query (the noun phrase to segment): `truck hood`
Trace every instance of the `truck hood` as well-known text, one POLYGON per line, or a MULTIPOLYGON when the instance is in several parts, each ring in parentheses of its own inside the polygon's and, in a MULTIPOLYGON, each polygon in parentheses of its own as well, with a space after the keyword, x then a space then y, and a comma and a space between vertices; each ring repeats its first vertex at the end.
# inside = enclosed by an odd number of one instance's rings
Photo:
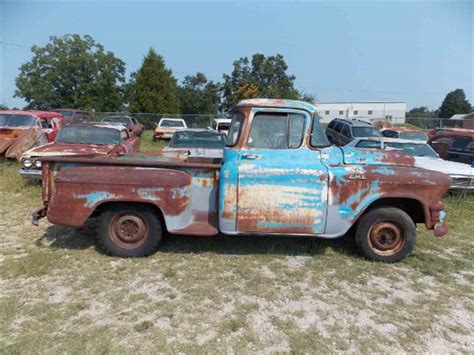
POLYGON ((116 145, 106 145, 84 144, 56 143, 53 142, 30 150, 24 153, 23 157, 38 157, 61 156, 95 155, 106 155, 112 152, 116 145))
POLYGON ((356 165, 382 165, 415 167, 415 160, 413 156, 399 152, 375 149, 371 149, 347 147, 340 147, 343 154, 343 160, 345 164, 356 165))
POLYGON ((456 162, 444 160, 439 158, 429 157, 415 157, 415 166, 426 169, 441 172, 450 175, 455 175, 474 176, 474 168, 467 164, 456 162))

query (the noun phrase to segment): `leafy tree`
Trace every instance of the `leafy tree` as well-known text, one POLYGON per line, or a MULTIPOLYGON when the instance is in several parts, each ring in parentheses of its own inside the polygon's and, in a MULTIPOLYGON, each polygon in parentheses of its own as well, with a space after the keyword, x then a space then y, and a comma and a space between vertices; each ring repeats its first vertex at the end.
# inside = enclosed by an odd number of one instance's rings
POLYGON ((420 118, 434 118, 438 116, 438 112, 435 110, 436 111, 431 111, 425 106, 419 106, 421 107, 416 107, 407 112, 406 115, 407 117, 420 118))
POLYGON ((177 93, 178 89, 176 80, 173 76, 171 70, 166 68, 164 58, 156 53, 154 49, 150 48, 149 52, 145 57, 140 68, 137 72, 132 74, 130 83, 127 90, 130 101, 130 111, 134 112, 157 113, 179 113, 179 103, 177 97, 177 93))
POLYGON ((251 61, 246 57, 241 58, 233 63, 233 70, 230 75, 224 74, 223 94, 224 100, 222 107, 228 109, 235 105, 239 100, 258 97, 313 100, 314 98, 299 92, 294 86, 295 76, 287 74, 288 67, 282 55, 270 56, 266 57, 262 54, 257 53, 253 55, 251 61))
POLYGON ((208 81, 206 77, 203 73, 198 72, 193 76, 186 76, 183 81, 182 85, 178 91, 178 96, 182 113, 187 114, 214 113, 218 111, 220 103, 220 93, 221 89, 219 84, 212 81, 208 81))
POLYGON ((455 114, 463 114, 471 112, 471 106, 465 95, 464 90, 460 89, 457 89, 453 91, 448 93, 443 101, 439 110, 439 117, 444 118, 449 118, 455 114))
POLYGON ((8 106, 6 104, 2 103, 0 103, 0 110, 8 110, 8 106))
POLYGON ((82 37, 77 34, 70 34, 60 37, 52 36, 49 43, 45 47, 32 46, 33 58, 20 67, 20 73, 16 80, 17 89, 14 96, 27 100, 27 108, 46 109, 65 107, 93 109, 100 111, 115 111, 121 109, 123 100, 123 84, 125 80, 125 66, 123 61, 118 58, 112 53, 104 50, 103 46, 95 42, 92 37, 86 35, 82 37))

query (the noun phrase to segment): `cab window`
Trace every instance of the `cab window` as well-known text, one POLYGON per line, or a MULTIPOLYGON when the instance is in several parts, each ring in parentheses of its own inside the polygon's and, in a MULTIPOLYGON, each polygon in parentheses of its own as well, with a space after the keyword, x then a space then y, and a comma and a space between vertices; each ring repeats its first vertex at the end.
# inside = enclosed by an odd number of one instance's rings
POLYGON ((270 113, 257 113, 254 117, 248 141, 248 146, 252 148, 273 149, 291 149, 298 148, 302 143, 304 134, 305 116, 302 114, 270 113))

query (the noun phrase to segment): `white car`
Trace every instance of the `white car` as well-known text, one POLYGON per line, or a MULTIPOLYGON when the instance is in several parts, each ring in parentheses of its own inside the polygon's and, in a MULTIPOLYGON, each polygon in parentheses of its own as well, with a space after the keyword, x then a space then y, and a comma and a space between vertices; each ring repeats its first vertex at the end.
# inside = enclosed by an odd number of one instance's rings
POLYGON ((228 118, 217 118, 219 119, 214 119, 210 128, 215 131, 224 133, 227 135, 232 120, 228 118))
POLYGON ((401 151, 414 156, 416 166, 424 169, 438 171, 448 175, 453 179, 451 189, 462 190, 470 189, 474 191, 474 168, 467 164, 456 162, 443 160, 438 155, 429 145, 424 142, 420 141, 391 138, 385 138, 371 137, 369 138, 359 138, 352 141, 345 146, 351 147, 379 149, 401 151))
POLYGON ((161 139, 171 139, 174 133, 178 131, 186 130, 187 126, 186 122, 180 118, 162 118, 157 125, 154 131, 153 138, 154 141, 161 139))

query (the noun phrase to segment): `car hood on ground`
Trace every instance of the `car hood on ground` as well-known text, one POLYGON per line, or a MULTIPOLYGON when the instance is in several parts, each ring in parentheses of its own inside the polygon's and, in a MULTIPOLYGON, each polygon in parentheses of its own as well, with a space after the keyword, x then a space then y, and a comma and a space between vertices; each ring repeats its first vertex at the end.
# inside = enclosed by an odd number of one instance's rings
POLYGON ((50 143, 30 150, 25 153, 24 156, 33 157, 61 156, 89 155, 105 155, 110 153, 117 145, 107 145, 85 144, 57 143, 50 143))
POLYGON ((438 171, 450 175, 457 175, 474 176, 474 168, 467 164, 456 162, 444 160, 440 158, 428 157, 415 157, 415 165, 418 167, 430 170, 438 171))

